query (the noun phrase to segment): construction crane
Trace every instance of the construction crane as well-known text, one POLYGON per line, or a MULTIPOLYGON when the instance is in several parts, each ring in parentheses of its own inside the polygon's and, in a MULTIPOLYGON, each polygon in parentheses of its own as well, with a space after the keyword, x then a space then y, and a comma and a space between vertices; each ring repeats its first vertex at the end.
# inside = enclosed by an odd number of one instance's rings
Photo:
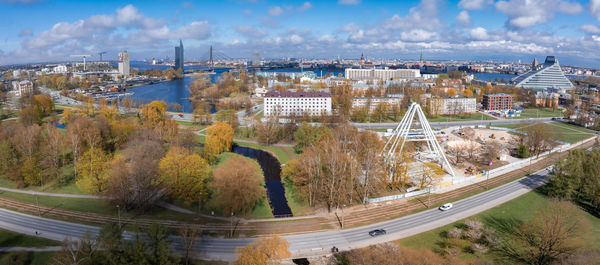
POLYGON ((102 55, 108 53, 105 51, 101 51, 103 52, 99 52, 98 54, 100 58, 100 61, 102 61, 102 55))
POLYGON ((71 57, 81 57, 83 58, 84 68, 84 73, 86 70, 86 57, 91 57, 91 55, 71 55, 71 57))

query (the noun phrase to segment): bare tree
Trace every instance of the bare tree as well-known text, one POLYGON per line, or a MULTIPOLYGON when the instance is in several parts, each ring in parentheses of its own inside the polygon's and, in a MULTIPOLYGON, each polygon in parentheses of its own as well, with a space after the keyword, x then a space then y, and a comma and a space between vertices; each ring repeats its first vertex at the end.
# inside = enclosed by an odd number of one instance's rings
POLYGON ((185 264, 188 265, 190 260, 190 255, 193 249, 197 247, 198 240, 201 235, 202 231, 199 225, 193 224, 189 225, 185 224, 187 225, 182 225, 179 229, 180 238, 182 247, 184 251, 184 256, 183 254, 185 264))

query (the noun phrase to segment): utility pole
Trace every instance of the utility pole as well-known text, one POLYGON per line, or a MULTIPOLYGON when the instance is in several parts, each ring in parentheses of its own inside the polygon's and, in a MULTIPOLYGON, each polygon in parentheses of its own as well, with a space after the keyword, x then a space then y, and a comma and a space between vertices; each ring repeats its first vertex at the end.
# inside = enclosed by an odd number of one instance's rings
POLYGON ((345 204, 342 204, 342 217, 341 228, 344 229, 344 210, 345 204))
POLYGON ((37 193, 38 192, 34 192, 35 196, 36 202, 38 213, 38 217, 41 217, 41 213, 40 209, 39 204, 37 193))
POLYGON ((235 213, 231 212, 231 216, 230 223, 231 228, 230 237, 233 238, 234 229, 233 224, 233 218, 234 214, 235 213))
POLYGON ((119 229, 121 229, 121 225, 120 214, 120 205, 116 205, 116 207, 118 211, 118 221, 119 229))
POLYGON ((428 188, 428 199, 427 208, 429 208, 431 204, 430 201, 431 191, 432 185, 429 185, 428 188))

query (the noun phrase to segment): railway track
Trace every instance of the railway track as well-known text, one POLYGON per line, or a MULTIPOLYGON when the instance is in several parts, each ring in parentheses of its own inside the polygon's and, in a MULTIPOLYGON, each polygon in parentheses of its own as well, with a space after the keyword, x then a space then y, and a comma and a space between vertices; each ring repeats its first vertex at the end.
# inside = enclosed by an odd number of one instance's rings
MULTIPOLYGON (((143 227, 156 223, 175 229, 191 224, 199 224, 204 231, 222 232, 231 230, 234 223, 235 230, 247 235, 288 234, 319 231, 339 228, 339 220, 334 214, 326 217, 291 221, 282 221, 275 219, 271 222, 251 223, 238 222, 206 223, 194 222, 146 218, 141 216, 125 217, 120 219, 121 224, 131 225, 136 224, 143 227)), ((426 209, 427 195, 422 195, 408 201, 392 202, 369 207, 346 212, 344 223, 346 228, 394 219, 422 209, 426 209)), ((2 197, 0 193, 0 207, 45 217, 68 221, 74 221, 91 224, 104 224, 110 222, 119 222, 119 217, 61 209, 45 206, 39 206, 29 203, 2 197)), ((535 163, 493 178, 489 179, 489 186, 494 187, 524 175, 528 172, 534 172, 546 167, 569 154, 567 150, 546 157, 535 163)), ((454 190, 439 194, 432 195, 430 199, 432 205, 455 200, 485 189, 485 182, 479 182, 454 190)), ((595 142, 591 141, 576 148, 583 149, 593 146, 595 142)))

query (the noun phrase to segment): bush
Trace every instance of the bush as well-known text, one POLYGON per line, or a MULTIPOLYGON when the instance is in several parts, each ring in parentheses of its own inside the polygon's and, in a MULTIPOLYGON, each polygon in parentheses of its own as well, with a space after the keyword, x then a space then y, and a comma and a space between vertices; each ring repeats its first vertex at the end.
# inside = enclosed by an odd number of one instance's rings
POLYGON ((464 222, 467 227, 471 230, 479 230, 483 227, 483 223, 479 221, 473 220, 468 220, 464 222))
POLYGON ((462 230, 456 227, 451 229, 447 232, 447 237, 450 238, 461 238, 462 236, 462 230))
POLYGON ((31 263, 31 257, 30 253, 23 251, 19 251, 17 252, 10 252, 5 255, 0 261, 0 264, 9 265, 27 265, 31 263))
POLYGON ((476 243, 473 243, 472 248, 471 248, 474 252, 483 253, 487 252, 488 250, 488 249, 485 245, 476 243))
POLYGON ((517 151, 517 156, 521 158, 526 158, 530 156, 529 148, 526 146, 522 144, 520 144, 517 151))
POLYGON ((477 230, 469 229, 465 234, 465 236, 469 239, 473 240, 477 240, 481 238, 483 234, 483 232, 477 230))

